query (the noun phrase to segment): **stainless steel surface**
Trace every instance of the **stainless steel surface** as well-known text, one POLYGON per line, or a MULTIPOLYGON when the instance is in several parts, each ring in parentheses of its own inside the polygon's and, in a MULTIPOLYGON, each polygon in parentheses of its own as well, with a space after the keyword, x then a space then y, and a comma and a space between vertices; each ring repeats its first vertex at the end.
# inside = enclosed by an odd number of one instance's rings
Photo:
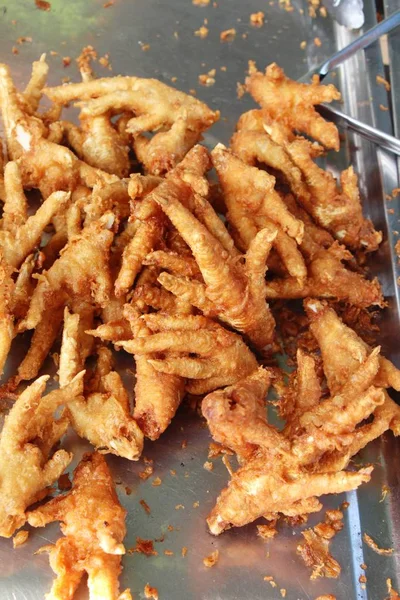
MULTIPOLYGON (((129 512, 126 548, 134 547, 136 536, 153 540, 165 535, 164 541, 154 543, 159 556, 148 558, 137 553, 125 555, 122 585, 131 587, 136 599, 144 598, 143 589, 147 582, 159 589, 160 600, 260 600, 281 598, 280 589, 287 589, 287 600, 309 600, 323 594, 334 594, 338 600, 379 600, 387 597, 385 579, 391 577, 395 588, 399 586, 400 510, 400 444, 390 435, 365 449, 360 460, 376 464, 371 483, 351 494, 325 498, 325 507, 337 507, 345 498, 350 502, 344 530, 333 540, 332 551, 343 567, 340 580, 309 581, 309 571, 295 554, 301 528, 293 530, 283 525, 277 538, 267 543, 256 536, 255 525, 227 532, 216 538, 208 535, 204 519, 229 477, 219 458, 214 460, 214 471, 204 470, 210 436, 197 415, 184 405, 160 441, 146 445, 144 455, 154 460, 154 476, 144 482, 137 476, 144 466, 113 457, 107 459, 118 485, 119 498, 129 512), (392 556, 380 557, 362 543, 362 532, 368 532, 382 547, 395 545, 397 552, 392 556), (220 562, 213 569, 205 569, 201 560, 217 548, 220 552, 220 562), (366 590, 359 581, 362 562, 368 564, 366 590), (272 574, 278 586, 275 590, 262 577, 272 574), (144 498, 152 512, 148 516, 139 503, 144 498), (151 481, 159 475, 163 485, 154 488, 151 481), (390 492, 382 502, 382 486, 387 485, 390 492), (182 546, 189 548, 186 558, 181 557, 182 546), (164 555, 165 548, 174 552, 173 556, 164 555)), ((197 87, 199 97, 222 110, 222 119, 206 138, 206 144, 227 143, 240 113, 253 105, 249 98, 236 99, 236 83, 244 79, 248 59, 255 59, 261 68, 276 59, 294 79, 351 41, 354 35, 324 18, 310 20, 305 3, 294 1, 291 13, 274 4, 220 0, 217 6, 195 7, 187 0, 118 0, 109 8, 103 8, 103 0, 53 0, 50 14, 36 10, 33 2, 9 2, 0 6, 1 32, 1 60, 10 63, 19 84, 27 82, 31 61, 46 50, 58 51, 59 56, 49 56, 52 67, 50 81, 57 84, 63 76, 78 76, 75 66, 63 69, 61 56, 77 57, 82 47, 91 43, 102 56, 109 51, 114 73, 155 76, 167 82, 177 76, 176 86, 184 90, 197 87), (216 67, 216 84, 208 89, 197 85, 197 76, 216 67), (262 9, 266 14, 266 24, 258 30, 249 26, 249 14, 262 9), (230 44, 220 44, 219 32, 232 27, 237 29, 236 39, 230 44), (204 41, 193 35, 207 17, 210 34, 204 41), (19 54, 14 56, 10 50, 19 36, 32 36, 32 43, 18 44, 19 54), (320 48, 313 44, 315 36, 324 41, 320 48), (299 49, 302 40, 309 42, 305 51, 299 49), (151 49, 143 51, 140 44, 148 44, 151 49)), ((399 185, 395 158, 380 151, 366 139, 349 131, 344 151, 329 158, 328 166, 336 171, 352 161, 359 174, 365 210, 384 232, 385 240, 371 267, 380 277, 390 304, 382 315, 382 343, 384 351, 400 365, 399 332, 399 306, 396 265, 393 248, 400 215, 395 201, 386 202, 383 195, 399 185)), ((0 540, 0 600, 40 600, 49 589, 53 575, 46 555, 32 555, 41 546, 57 539, 60 529, 57 524, 32 532, 27 544, 13 551, 11 540, 0 540)), ((351 58, 335 80, 343 91, 345 112, 391 135, 391 118, 379 109, 379 104, 388 105, 387 92, 375 83, 375 75, 384 73, 376 44, 351 58)), ((87 446, 71 433, 63 443, 75 452, 74 466, 87 446)), ((119 367, 132 388, 131 358, 120 353, 119 367)), ((366 29, 375 24, 375 5, 365 1, 366 29)), ((24 350, 15 348, 12 358, 14 365, 24 350)), ((322 512, 309 520, 310 526, 322 518, 322 512)), ((78 600, 88 598, 83 588, 78 600)), ((107 75, 109 71, 99 68, 97 73, 107 75)))
POLYGON ((382 148, 399 156, 400 156, 400 140, 391 135, 381 131, 350 116, 337 109, 336 107, 327 105, 320 105, 317 110, 325 119, 332 121, 337 124, 338 127, 351 129, 382 148))
POLYGON ((307 74, 300 78, 300 81, 309 81, 313 75, 317 74, 321 80, 331 71, 347 60, 357 52, 366 48, 382 36, 395 29, 400 25, 400 10, 393 12, 390 16, 378 23, 373 27, 361 35, 357 37, 351 42, 343 48, 336 52, 319 66, 310 70, 307 74))

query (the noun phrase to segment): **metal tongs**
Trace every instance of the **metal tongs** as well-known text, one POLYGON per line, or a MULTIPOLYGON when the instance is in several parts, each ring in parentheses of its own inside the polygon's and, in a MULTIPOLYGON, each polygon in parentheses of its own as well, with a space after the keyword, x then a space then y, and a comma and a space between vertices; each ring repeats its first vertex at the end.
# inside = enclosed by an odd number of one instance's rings
MULTIPOLYGON (((313 76, 318 75, 320 82, 333 69, 352 56, 359 50, 367 47, 382 36, 400 25, 400 10, 397 10, 389 17, 385 19, 369 30, 344 48, 335 53, 327 60, 315 68, 311 69, 306 75, 299 79, 300 82, 308 82, 313 76)), ((352 117, 329 105, 324 104, 317 107, 318 111, 322 116, 351 129, 362 135, 382 148, 390 151, 400 156, 400 140, 352 117)))

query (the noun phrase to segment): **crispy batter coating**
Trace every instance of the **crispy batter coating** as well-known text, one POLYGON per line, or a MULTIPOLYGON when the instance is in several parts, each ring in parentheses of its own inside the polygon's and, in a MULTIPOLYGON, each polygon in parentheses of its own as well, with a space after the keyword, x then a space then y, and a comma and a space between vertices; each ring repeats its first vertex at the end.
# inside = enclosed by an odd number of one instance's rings
MULTIPOLYGON (((316 338, 321 351, 324 364, 324 372, 327 379, 327 383, 331 393, 335 393, 341 388, 343 384, 367 357, 371 349, 350 327, 346 326, 336 313, 326 302, 308 298, 304 303, 307 315, 310 321, 310 330, 316 338)), ((379 360, 379 370, 373 383, 379 387, 392 387, 400 392, 400 372, 391 361, 380 355, 379 360)))
POLYGON ((266 69, 265 74, 254 70, 246 80, 246 87, 256 102, 260 104, 267 115, 273 120, 280 122, 287 128, 306 134, 315 139, 329 149, 339 150, 339 135, 336 126, 332 123, 327 122, 317 113, 314 106, 323 102, 328 102, 341 99, 341 95, 333 85, 321 85, 317 77, 311 84, 303 84, 290 79, 285 75, 283 70, 276 63, 272 63, 266 69))
POLYGON ((273 243, 274 247, 290 275, 300 280, 305 279, 307 272, 305 263, 298 246, 302 241, 304 232, 304 226, 301 220, 293 216, 284 202, 274 188, 276 179, 264 171, 253 166, 249 166, 219 144, 212 152, 212 158, 222 189, 227 210, 226 216, 234 238, 239 248, 246 252, 258 231, 273 224, 277 227, 277 235, 273 243))
POLYGON ((6 418, 0 440, 0 536, 11 537, 16 530, 26 522, 25 511, 29 506, 45 497, 48 492, 47 488, 57 480, 72 459, 72 455, 63 449, 51 454, 52 449, 68 428, 68 418, 64 415, 55 420, 54 414, 58 407, 71 401, 82 393, 84 372, 80 372, 65 389, 52 391, 44 397, 43 393, 49 376, 42 376, 22 392, 6 418))
POLYGON ((89 302, 93 301, 102 306, 108 301, 111 293, 111 278, 109 270, 109 250, 115 235, 111 229, 114 222, 114 215, 105 213, 103 217, 82 230, 81 235, 71 240, 61 255, 47 272, 42 274, 32 296, 28 314, 20 326, 21 330, 35 328, 46 311, 54 307, 63 305, 68 297, 78 297, 89 302))
POLYGON ((249 374, 257 368, 257 362, 255 358, 239 336, 226 330, 221 326, 203 316, 190 316, 183 315, 171 316, 158 313, 145 315, 141 318, 147 327, 151 331, 151 335, 124 342, 117 342, 126 350, 136 355, 145 354, 150 365, 159 372, 171 375, 176 375, 191 380, 186 384, 186 388, 189 393, 198 395, 207 393, 220 387, 234 383, 249 374), (165 353, 165 358, 157 358, 158 353, 165 353))
POLYGON ((14 283, 11 277, 11 269, 4 260, 2 255, 0 253, 0 376, 3 374, 4 366, 10 350, 13 337, 14 337, 14 329, 13 298, 15 288, 14 283))
MULTIPOLYGON (((150 363, 145 354, 135 354, 136 373, 134 417, 140 428, 148 438, 154 441, 166 430, 177 410, 184 395, 185 382, 183 378, 176 375, 172 375, 157 371, 150 363)), ((130 324, 136 340, 149 337, 152 333, 141 317, 141 313, 132 306, 126 305, 124 309, 124 314, 130 324)), ((119 342, 123 344, 130 342, 119 342)))
POLYGON ((72 490, 66 494, 56 497, 27 515, 29 523, 35 527, 40 527, 57 520, 61 521, 61 530, 65 537, 59 539, 54 546, 46 547, 50 556, 50 565, 57 576, 48 597, 54 600, 71 600, 84 574, 87 573, 90 600, 102 599, 107 600, 131 600, 131 595, 128 589, 120 595, 118 579, 121 571, 121 557, 125 552, 123 541, 126 531, 125 523, 126 511, 119 503, 111 476, 104 457, 97 452, 92 454, 86 454, 75 470, 72 490))
POLYGON ((237 131, 232 137, 230 146, 233 153, 250 166, 257 166, 257 163, 264 164, 274 170, 283 174, 286 181, 297 198, 305 203, 309 202, 310 193, 304 180, 300 169, 293 161, 285 146, 286 139, 278 141, 277 136, 271 137, 267 131, 271 129, 271 125, 265 121, 262 110, 253 110, 242 114, 237 124, 237 131))
POLYGON ((305 281, 298 281, 295 277, 290 277, 268 281, 266 287, 266 299, 290 299, 311 297, 322 298, 335 298, 360 308, 372 306, 384 306, 384 301, 381 288, 377 279, 370 281, 365 278, 359 273, 351 271, 341 261, 350 259, 352 255, 336 242, 327 249, 322 249, 316 252, 308 266, 308 276, 305 281))
POLYGON ((5 191, 5 200, 0 235, 0 245, 6 261, 12 266, 18 268, 25 259, 35 248, 39 242, 43 231, 57 213, 64 208, 70 197, 69 193, 60 191, 52 193, 43 203, 34 214, 28 218, 27 211, 27 204, 22 185, 19 168, 17 163, 10 161, 6 166, 4 175, 5 191))
POLYGON ((309 141, 299 138, 287 145, 287 149, 293 161, 301 171, 310 193, 308 199, 304 196, 299 197, 300 202, 318 223, 329 231, 340 241, 352 249, 362 249, 368 251, 375 251, 382 240, 382 233, 375 230, 371 221, 363 217, 358 186, 358 178, 352 166, 342 172, 340 177, 341 191, 338 187, 335 179, 332 174, 320 168, 312 159, 311 153, 312 147, 309 141))
POLYGON ((273 341, 274 321, 264 297, 265 284, 264 277, 266 261, 277 231, 274 227, 262 229, 253 240, 246 254, 245 265, 241 264, 236 256, 232 258, 217 238, 181 203, 181 198, 185 199, 193 194, 190 187, 181 180, 171 178, 157 187, 150 197, 159 204, 190 248, 201 272, 205 283, 205 296, 213 304, 215 312, 219 318, 246 335, 257 348, 262 349, 273 341))
POLYGON ((143 79, 135 77, 120 77, 98 79, 91 82, 51 88, 45 88, 44 93, 55 102, 64 104, 80 99, 78 105, 82 107, 81 120, 101 115, 118 114, 132 111, 135 115, 126 124, 126 131, 133 136, 133 147, 138 158, 143 164, 148 172, 157 175, 170 171, 201 138, 201 134, 219 118, 219 113, 211 111, 206 105, 195 98, 153 79, 143 79), (146 132, 155 132, 162 129, 150 139, 143 135, 146 132))
MULTIPOLYGON (((97 352, 98 358, 96 371, 84 391, 83 396, 69 403, 67 411, 71 424, 79 436, 89 440, 95 448, 104 453, 112 453, 133 460, 138 460, 143 447, 143 435, 136 422, 130 415, 129 399, 121 378, 117 372, 112 370, 112 355, 108 349, 100 347, 97 352)), ((63 337, 60 355, 59 382, 61 387, 67 385, 79 370, 84 367, 86 355, 84 341, 82 337, 86 335, 82 328, 79 314, 71 314, 65 308, 63 337)))

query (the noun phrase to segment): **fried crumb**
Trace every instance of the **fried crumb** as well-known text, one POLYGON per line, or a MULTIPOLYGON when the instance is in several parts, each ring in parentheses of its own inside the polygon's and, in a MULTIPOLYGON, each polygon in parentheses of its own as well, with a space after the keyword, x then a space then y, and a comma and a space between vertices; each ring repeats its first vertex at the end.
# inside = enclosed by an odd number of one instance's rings
POLYGON ((380 110, 385 112, 389 110, 390 109, 382 104, 379 105, 380 110))
POLYGON ((103 8, 108 8, 114 5, 115 1, 116 0, 111 0, 107 1, 107 2, 103 4, 103 8))
POLYGON ((168 524, 167 530, 170 532, 174 531, 175 528, 173 527, 175 526, 169 525, 168 524))
POLYGON ((155 600, 159 600, 159 597, 157 588, 153 587, 152 587, 148 584, 145 585, 144 590, 145 598, 155 600))
POLYGON ((392 190, 392 194, 393 198, 396 198, 400 193, 400 188, 395 188, 392 190))
POLYGON ((192 95, 196 95, 197 93, 197 91, 195 89, 191 88, 190 90, 189 88, 189 93, 192 95))
POLYGON ((360 564, 360 568, 363 570, 366 570, 367 569, 367 565, 365 563, 361 563, 363 564, 360 564))
POLYGON ((140 43, 141 49, 141 50, 145 52, 149 50, 151 46, 149 45, 151 44, 145 43, 140 43))
POLYGON ((284 598, 286 597, 287 590, 285 588, 281 588, 280 591, 281 597, 284 598))
POLYGON ((210 568, 214 566, 218 563, 219 557, 219 551, 217 550, 213 552, 208 556, 203 559, 203 563, 205 567, 210 568))
POLYGON ((144 539, 137 537, 136 540, 136 546, 131 549, 129 553, 139 553, 143 554, 147 556, 157 556, 158 552, 154 548, 153 541, 144 539))
POLYGON ((209 461, 207 461, 203 464, 203 468, 207 470, 208 471, 212 471, 214 467, 213 463, 209 461))
POLYGON ((383 77, 379 75, 377 75, 376 78, 376 83, 385 87, 386 91, 390 91, 391 89, 390 83, 383 77))
MULTIPOLYGON (((181 448, 183 449, 187 448, 187 440, 183 440, 181 444, 181 448)), ((215 76, 215 68, 213 71, 213 75, 211 71, 208 74, 212 76, 213 76, 214 73, 215 76)))
MULTIPOLYGON (((380 503, 384 501, 389 493, 390 493, 390 489, 385 483, 382 487, 382 496, 380 502, 379 500, 380 503)), ((395 245, 395 250, 397 255, 400 256, 400 240, 398 240, 395 245)))
POLYGON ((236 35, 236 30, 235 28, 231 28, 223 31, 220 34, 220 41, 223 42, 228 42, 233 41, 236 35))
POLYGON ((263 579, 268 582, 271 586, 271 587, 276 588, 277 586, 276 582, 275 582, 273 577, 271 576, 265 576, 263 579))
POLYGON ((99 58, 98 61, 100 65, 106 68, 109 68, 110 66, 109 56, 110 55, 106 54, 104 56, 99 58))
POLYGON ((149 464, 148 464, 143 471, 139 472, 139 476, 142 480, 146 480, 152 475, 154 470, 152 466, 149 464))
POLYGON ((182 546, 181 555, 183 557, 185 557, 187 554, 188 549, 185 545, 183 548, 182 546))
POLYGON ((164 555, 169 556, 173 556, 174 554, 175 553, 171 550, 168 549, 164 550, 164 555))
POLYGON ((152 465, 154 464, 154 460, 149 458, 145 456, 144 455, 143 460, 144 464, 148 465, 152 465))
POLYGON ((341 510, 344 511, 342 510, 347 510, 350 504, 349 502, 345 501, 340 505, 341 510))
POLYGON ((193 504, 193 508, 198 508, 199 506, 199 501, 195 501, 193 504))
POLYGON ((29 536, 29 531, 25 530, 19 530, 14 536, 12 542, 13 540, 13 548, 16 548, 24 544, 27 540, 29 536))
POLYGON ((175 31, 173 35, 175 39, 179 39, 179 35, 177 31, 175 31))
POLYGON ((388 592, 390 595, 388 599, 386 600, 399 600, 400 596, 392 586, 392 582, 390 578, 389 577, 386 581, 387 588, 388 592))
POLYGON ((13 19, 12 21, 11 19, 11 23, 14 27, 17 23, 17 20, 13 19))
POLYGON ((336 597, 330 594, 326 595, 319 596, 314 600, 336 600, 336 597))
POLYGON ((132 494, 132 490, 129 486, 125 486, 125 491, 126 495, 130 496, 132 494))
POLYGON ((366 533, 363 534, 363 539, 366 544, 379 555, 389 555, 393 554, 394 550, 394 548, 380 548, 374 540, 366 533))
POLYGON ((199 83, 204 86, 209 87, 215 84, 215 78, 212 77, 207 74, 202 74, 198 76, 199 83))
POLYGON ((176 476, 176 471, 172 469, 170 471, 171 476, 176 476))
POLYGON ((261 11, 260 11, 256 13, 252 13, 250 16, 250 24, 256 27, 261 27, 264 23, 265 14, 261 11))
POLYGON ((71 489, 72 488, 72 484, 69 477, 68 473, 63 473, 59 478, 57 484, 59 490, 62 491, 67 491, 71 489))
POLYGON ((327 11, 325 7, 323 6, 322 5, 319 9, 319 14, 324 18, 328 17, 327 16, 327 11))
POLYGON ((63 84, 68 83, 70 82, 71 78, 68 76, 66 76, 62 78, 61 81, 63 84))
POLYGON ((314 45, 318 47, 321 47, 322 45, 322 43, 319 37, 315 37, 314 40, 314 45))
POLYGON ((47 12, 51 10, 51 3, 45 0, 35 0, 35 4, 38 9, 45 11, 47 11, 47 12))
MULTIPOLYGON (((287 12, 293 12, 294 8, 291 3, 291 0, 279 0, 279 5, 287 12)), ((274 6, 274 2, 269 2, 270 6, 274 6)))
POLYGON ((70 56, 66 56, 62 58, 63 66, 65 67, 69 67, 71 63, 71 58, 70 56))
POLYGON ((307 45, 307 42, 306 41, 302 41, 300 44, 300 48, 303 50, 306 49, 307 45))
POLYGON ((237 98, 240 99, 242 98, 246 91, 246 87, 245 84, 238 82, 236 87, 237 91, 237 98))
POLYGON ((148 515, 149 514, 151 513, 151 510, 149 506, 144 499, 141 499, 139 503, 148 515))
POLYGON ((22 37, 17 38, 16 43, 22 45, 20 44, 27 43, 32 43, 32 37, 20 36, 22 37))
POLYGON ((220 69, 222 72, 226 72, 227 71, 227 67, 225 66, 221 66, 220 69))
POLYGON ((367 577, 364 575, 360 575, 359 578, 359 582, 362 583, 366 583, 367 581, 367 577))
POLYGON ((194 32, 194 35, 201 38, 201 39, 205 39, 208 35, 209 31, 209 29, 203 25, 200 28, 194 32))
POLYGON ((162 481, 160 477, 156 477, 152 482, 152 486, 156 487, 161 485, 162 481))
POLYGON ((277 520, 274 520, 269 523, 264 525, 257 525, 258 536, 266 540, 273 538, 277 533, 277 530, 275 526, 276 526, 277 520))
POLYGON ((13 46, 12 49, 12 53, 15 55, 19 54, 19 51, 17 47, 15 46, 13 46))
POLYGON ((235 473, 234 472, 230 463, 228 456, 226 454, 222 457, 222 461, 224 465, 228 471, 231 476, 235 473))
POLYGON ((51 50, 50 53, 51 56, 58 56, 59 54, 57 51, 51 50))
POLYGON ((175 510, 178 510, 186 508, 183 506, 185 505, 179 504, 178 504, 175 506, 175 510))
POLYGON ((192 4, 196 6, 208 6, 210 2, 210 0, 192 0, 192 4))

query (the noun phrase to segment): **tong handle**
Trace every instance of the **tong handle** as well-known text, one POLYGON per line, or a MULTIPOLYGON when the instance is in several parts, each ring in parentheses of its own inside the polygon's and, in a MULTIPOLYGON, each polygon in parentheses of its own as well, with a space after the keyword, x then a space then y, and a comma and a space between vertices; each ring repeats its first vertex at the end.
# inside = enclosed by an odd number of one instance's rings
POLYGON ((321 80, 333 69, 349 58, 359 50, 365 48, 382 36, 390 31, 400 25, 400 10, 397 10, 390 16, 380 22, 344 48, 335 53, 326 61, 321 65, 315 73, 318 74, 321 80))

